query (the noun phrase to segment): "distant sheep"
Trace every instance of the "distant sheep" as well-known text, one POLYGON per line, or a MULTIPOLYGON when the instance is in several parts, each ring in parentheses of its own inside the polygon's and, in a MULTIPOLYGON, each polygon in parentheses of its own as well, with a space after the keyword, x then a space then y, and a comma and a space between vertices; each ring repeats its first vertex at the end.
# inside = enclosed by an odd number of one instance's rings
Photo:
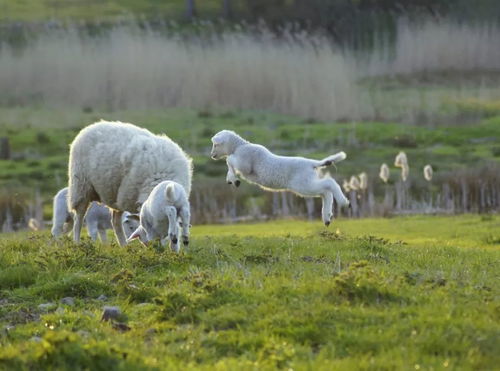
MULTIPOLYGON (((108 208, 97 203, 93 202, 89 208, 85 216, 85 223, 87 226, 87 230, 89 235, 93 241, 97 241, 98 233, 102 242, 106 242, 107 238, 106 234, 106 230, 111 228, 111 214, 108 208)), ((54 237, 59 237, 60 235, 69 231, 73 225, 73 217, 67 206, 68 187, 67 187, 60 190, 55 196, 53 202, 53 219, 51 232, 54 237)), ((136 228, 139 224, 136 222, 134 226, 136 228)))
POLYGON ((323 197, 322 217, 324 224, 328 226, 333 215, 333 198, 341 206, 347 206, 349 202, 342 192, 341 188, 333 178, 322 174, 322 168, 332 165, 346 158, 346 154, 341 152, 320 160, 316 160, 299 157, 292 157, 278 156, 269 151, 266 147, 250 143, 232 131, 222 130, 212 137, 213 148, 210 155, 215 160, 225 158, 228 166, 228 171, 226 180, 229 184, 233 184, 237 187, 240 183, 238 176, 258 185, 265 190, 274 191, 290 191, 305 197, 323 197))
POLYGON ((155 186, 165 180, 173 180, 183 186, 188 197, 191 191, 192 161, 176 143, 166 136, 158 136, 145 129, 126 123, 101 121, 82 129, 71 144, 69 166, 69 187, 68 206, 76 214, 73 228, 74 240, 79 242, 83 217, 91 201, 99 201, 112 209, 112 222, 116 237, 122 247, 127 243, 121 223, 124 211, 132 212, 137 211, 155 186))
POLYGON ((186 193, 183 187, 176 182, 168 181, 164 181, 156 186, 152 191, 147 199, 142 205, 140 213, 140 226, 133 233, 126 242, 138 238, 144 244, 152 240, 159 238, 163 246, 165 246, 168 238, 170 238, 172 251, 179 252, 180 248, 178 242, 178 218, 180 219, 182 227, 182 236, 184 245, 188 245, 189 241, 190 215, 190 208, 186 193))

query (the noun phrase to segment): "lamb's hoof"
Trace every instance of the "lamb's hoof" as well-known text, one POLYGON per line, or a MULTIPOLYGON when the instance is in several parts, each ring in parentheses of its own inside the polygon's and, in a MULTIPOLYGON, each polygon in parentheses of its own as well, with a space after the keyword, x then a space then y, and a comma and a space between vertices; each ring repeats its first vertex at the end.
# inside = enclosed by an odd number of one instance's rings
POLYGON ((238 187, 239 187, 241 183, 240 180, 236 180, 235 182, 235 186, 238 187))

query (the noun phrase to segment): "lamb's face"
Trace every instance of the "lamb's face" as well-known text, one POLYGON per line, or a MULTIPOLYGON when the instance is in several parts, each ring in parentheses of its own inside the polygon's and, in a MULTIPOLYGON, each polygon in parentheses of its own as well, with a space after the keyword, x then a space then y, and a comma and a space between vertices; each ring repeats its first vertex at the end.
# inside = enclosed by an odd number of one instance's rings
POLYGON ((230 154, 229 145, 229 139, 230 132, 223 130, 212 137, 211 141, 213 145, 211 152, 211 158, 215 160, 222 159, 226 157, 230 154))
POLYGON ((128 212, 124 212, 122 219, 122 226, 125 234, 128 239, 139 226, 140 224, 140 219, 138 214, 133 214, 128 212))

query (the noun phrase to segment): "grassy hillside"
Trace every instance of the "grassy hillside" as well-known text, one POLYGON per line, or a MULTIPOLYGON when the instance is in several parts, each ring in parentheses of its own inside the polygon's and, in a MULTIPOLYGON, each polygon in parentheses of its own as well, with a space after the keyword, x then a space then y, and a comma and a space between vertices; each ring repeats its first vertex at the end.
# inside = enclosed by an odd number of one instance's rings
POLYGON ((192 244, 187 252, 177 255, 134 244, 124 249, 85 242, 77 246, 67 240, 51 243, 47 233, 1 235, 0 240, 0 367, 4 369, 58 368, 121 369, 297 369, 494 369, 498 363, 500 321, 499 310, 498 265, 500 261, 498 218, 463 217, 410 218, 383 220, 336 221, 328 231, 318 223, 285 222, 235 226, 194 227, 192 244), (104 305, 118 305, 123 314, 115 320, 101 322, 101 313, 104 305), (61 304, 63 297, 73 297, 74 304, 61 304), (101 295, 107 295, 104 301, 96 299, 101 295))

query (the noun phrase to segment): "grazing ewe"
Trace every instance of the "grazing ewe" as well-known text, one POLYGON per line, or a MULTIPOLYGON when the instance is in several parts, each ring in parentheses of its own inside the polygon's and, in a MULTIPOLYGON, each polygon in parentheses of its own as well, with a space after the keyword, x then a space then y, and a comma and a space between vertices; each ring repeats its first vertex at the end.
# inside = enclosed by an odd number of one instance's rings
POLYGON ((234 184, 237 188, 241 182, 236 177, 240 176, 251 183, 255 183, 265 190, 274 191, 283 191, 288 190, 305 197, 322 197, 323 202, 322 213, 323 223, 328 226, 333 215, 333 197, 341 207, 349 204, 340 187, 334 179, 328 176, 323 176, 321 169, 347 158, 343 151, 321 160, 316 160, 299 157, 276 156, 263 146, 250 143, 232 131, 222 130, 212 137, 213 147, 210 156, 215 160, 225 158, 228 166, 228 171, 226 179, 229 184, 234 184))
MULTIPOLYGON (((85 222, 87 226, 87 230, 89 235, 93 241, 97 240, 98 233, 102 242, 106 242, 106 230, 111 228, 111 217, 110 210, 106 207, 93 202, 85 215, 85 222)), ((68 189, 67 187, 60 190, 55 196, 53 202, 53 215, 52 236, 57 237, 64 233, 67 233, 73 224, 73 217, 67 207, 67 201, 68 189)))
POLYGON ((178 218, 180 219, 182 227, 182 237, 184 245, 188 245, 189 241, 190 213, 190 207, 185 190, 180 184, 170 181, 164 181, 156 186, 141 207, 140 216, 140 225, 134 233, 128 238, 127 242, 137 238, 144 244, 154 239, 160 238, 162 246, 166 245, 167 238, 170 238, 172 251, 179 252, 180 248, 178 242, 178 218))
POLYGON ((69 190, 68 203, 70 210, 74 210, 75 216, 73 231, 75 241, 79 241, 83 217, 91 201, 99 201, 112 209, 112 221, 114 232, 121 246, 127 243, 121 223, 123 211, 137 211, 155 186, 165 180, 173 180, 183 186, 188 197, 191 189, 192 161, 176 143, 166 136, 158 136, 145 129, 127 123, 101 121, 82 129, 71 144, 69 164, 69 190))

